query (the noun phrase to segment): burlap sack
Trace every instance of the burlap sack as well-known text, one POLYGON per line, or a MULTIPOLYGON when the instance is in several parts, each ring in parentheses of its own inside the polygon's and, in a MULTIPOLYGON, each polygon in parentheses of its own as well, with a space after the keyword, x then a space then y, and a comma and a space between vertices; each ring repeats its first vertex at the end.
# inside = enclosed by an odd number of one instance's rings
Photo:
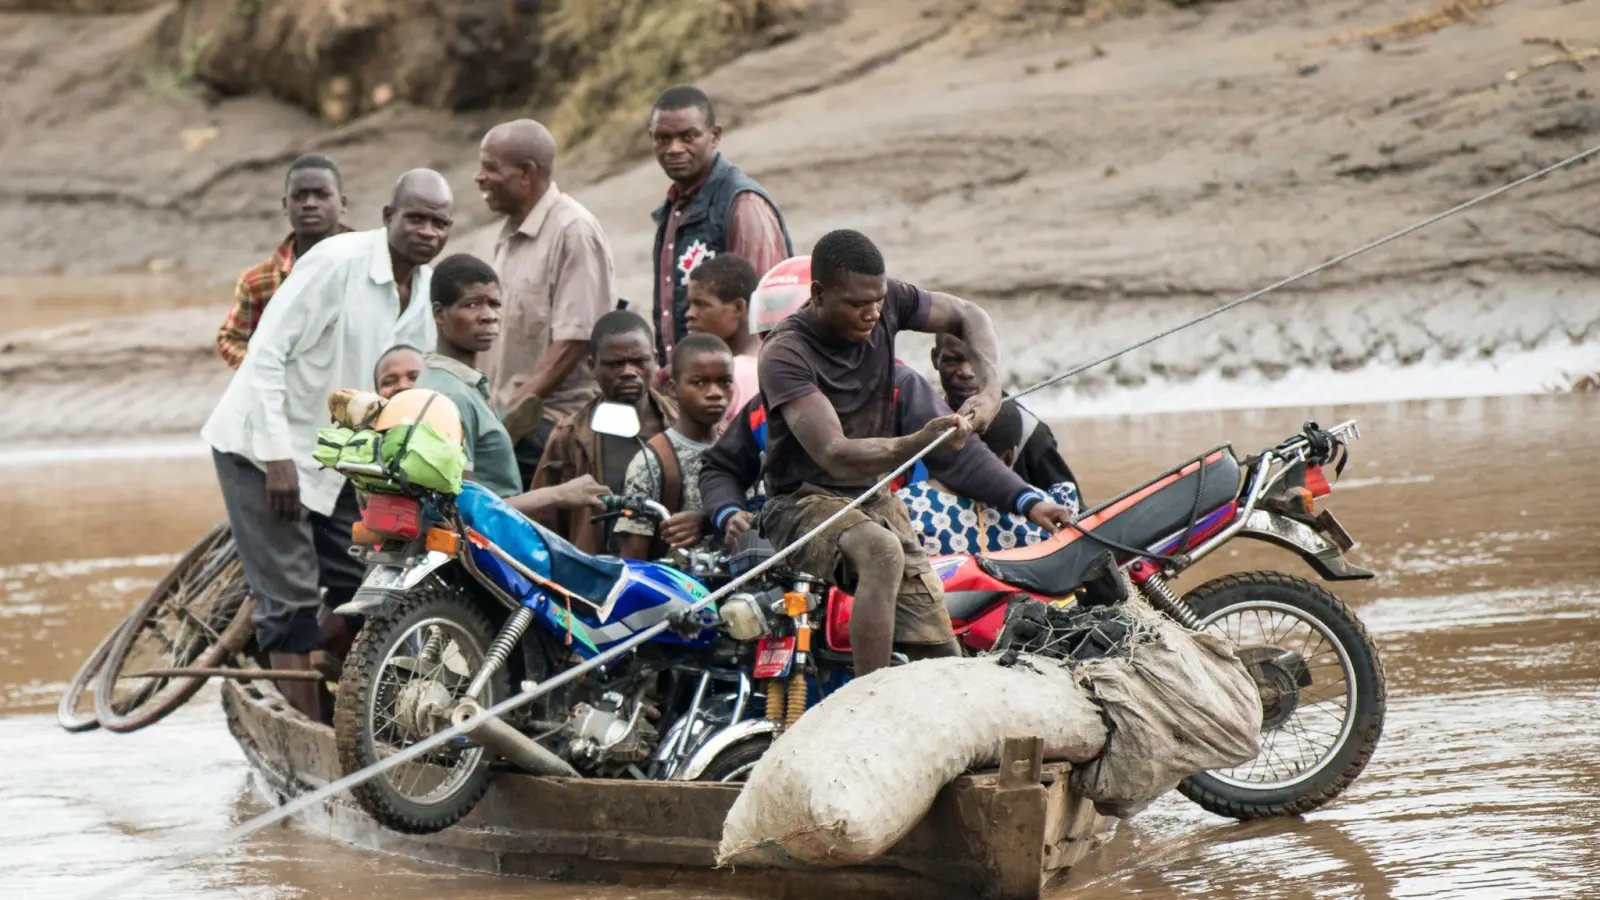
POLYGON ((940 789, 964 771, 997 764, 1000 745, 1007 736, 1039 736, 1045 741, 1045 759, 1074 762, 1073 786, 1105 815, 1128 817, 1193 773, 1245 763, 1258 754, 1262 711, 1255 684, 1226 640, 1190 633, 1134 599, 1117 609, 1130 622, 1115 656, 1078 663, 1022 654, 1010 668, 997 657, 931 660, 884 670, 845 686, 783 734, 757 766, 726 819, 719 849, 719 864, 840 866, 868 861, 888 851, 927 813, 940 789))
POLYGON ((1072 786, 1092 800, 1100 814, 1129 818, 1190 775, 1208 770, 1236 766, 1257 757, 1263 714, 1256 685, 1228 642, 1210 635, 1192 633, 1134 600, 1127 606, 1140 621, 1140 634, 1125 657, 1093 660, 1077 664, 1077 676, 1112 724, 1105 748, 1097 759, 1072 771, 1072 786))
POLYGON ((1086 761, 1098 754, 1107 736, 1103 719, 1066 667, 1041 659, 1036 667, 1003 668, 990 658, 929 660, 882 670, 845 686, 803 717, 777 741, 756 767, 728 815, 719 849, 719 864, 789 865, 797 861, 825 867, 867 862, 887 851, 925 815, 941 788, 968 769, 997 765, 1001 745, 1007 737, 1042 737, 1046 760, 1086 761))

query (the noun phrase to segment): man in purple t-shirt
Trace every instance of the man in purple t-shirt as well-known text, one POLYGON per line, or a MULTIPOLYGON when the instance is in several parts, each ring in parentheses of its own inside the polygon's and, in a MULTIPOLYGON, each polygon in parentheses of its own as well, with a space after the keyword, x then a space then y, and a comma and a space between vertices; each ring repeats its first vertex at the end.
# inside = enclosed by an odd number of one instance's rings
MULTIPOLYGON (((883 257, 870 240, 856 231, 840 230, 824 235, 811 252, 811 301, 769 333, 759 358, 759 382, 769 418, 766 470, 769 498, 759 517, 761 532, 777 547, 789 546, 953 426, 957 431, 934 452, 958 450, 974 430, 981 432, 993 419, 1002 401, 997 370, 998 343, 990 317, 974 304, 948 294, 932 293, 887 277, 883 257), (896 437, 893 389, 894 341, 900 330, 956 333, 965 343, 980 387, 955 415, 935 418, 914 434, 896 437)), ((851 636, 856 674, 861 677, 889 664, 896 643, 915 656, 959 655, 939 580, 915 536, 904 505, 888 491, 880 491, 790 557, 790 567, 854 590, 851 636)), ((1019 512, 1053 532, 1070 521, 1069 511, 1034 494, 1019 512)))

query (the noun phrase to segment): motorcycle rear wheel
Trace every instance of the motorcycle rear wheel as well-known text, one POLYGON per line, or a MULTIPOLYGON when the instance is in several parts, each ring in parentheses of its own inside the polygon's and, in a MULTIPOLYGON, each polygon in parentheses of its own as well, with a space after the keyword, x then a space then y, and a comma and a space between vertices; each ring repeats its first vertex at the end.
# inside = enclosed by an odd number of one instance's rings
MULTIPOLYGON (((345 661, 332 719, 342 775, 349 775, 373 765, 389 754, 379 752, 379 736, 391 736, 383 742, 401 750, 444 727, 431 712, 425 727, 418 725, 424 703, 453 707, 489 648, 495 630, 486 616, 459 589, 430 578, 389 610, 368 616, 345 661)), ((450 827, 468 815, 488 790, 491 775, 489 751, 460 738, 452 744, 354 787, 351 792, 363 809, 383 826, 402 833, 429 834, 450 827), (423 793, 418 789, 436 777, 441 784, 423 793)), ((477 701, 485 708, 509 695, 509 675, 502 665, 477 701)))
MULTIPOLYGON (((1225 628, 1226 620, 1251 614, 1255 620, 1274 615, 1306 625, 1308 637, 1315 636, 1331 645, 1329 651, 1311 654, 1308 660, 1328 656, 1338 661, 1345 683, 1342 698, 1330 694, 1329 702, 1345 700, 1337 724, 1325 717, 1308 717, 1312 722, 1291 728, 1294 714, 1263 732, 1261 757, 1230 770, 1200 773, 1183 781, 1177 790, 1209 812, 1240 820, 1295 816, 1314 810, 1338 797, 1363 771, 1381 738, 1386 712, 1386 678, 1379 653, 1361 621, 1345 604, 1319 584, 1277 572, 1263 571, 1227 575, 1204 583, 1184 598, 1201 622, 1201 630, 1237 641, 1225 628), (1332 739, 1309 768, 1266 780, 1254 776, 1257 761, 1274 758, 1276 738, 1283 733, 1324 734, 1332 739)), ((1294 690, 1295 704, 1309 708, 1300 697, 1301 690, 1294 690)), ((1317 691, 1316 677, 1306 692, 1317 691)))

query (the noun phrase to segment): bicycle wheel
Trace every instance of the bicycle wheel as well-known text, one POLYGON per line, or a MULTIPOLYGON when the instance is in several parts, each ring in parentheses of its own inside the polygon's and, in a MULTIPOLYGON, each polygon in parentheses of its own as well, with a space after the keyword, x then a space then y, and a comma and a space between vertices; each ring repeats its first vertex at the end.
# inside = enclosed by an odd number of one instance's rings
POLYGON ((91 686, 97 678, 116 638, 126 626, 129 619, 125 618, 103 638, 82 663, 60 698, 57 711, 58 722, 63 729, 70 733, 79 733, 99 728, 99 722, 93 710, 94 692, 91 686), (86 708, 79 710, 86 700, 86 708))
POLYGON ((247 587, 228 524, 221 522, 191 547, 134 611, 112 645, 95 690, 95 712, 101 726, 112 732, 132 732, 157 722, 187 702, 207 681, 202 677, 166 676, 137 677, 138 672, 154 669, 212 667, 244 646, 250 634, 250 614, 255 603, 247 601, 247 587))

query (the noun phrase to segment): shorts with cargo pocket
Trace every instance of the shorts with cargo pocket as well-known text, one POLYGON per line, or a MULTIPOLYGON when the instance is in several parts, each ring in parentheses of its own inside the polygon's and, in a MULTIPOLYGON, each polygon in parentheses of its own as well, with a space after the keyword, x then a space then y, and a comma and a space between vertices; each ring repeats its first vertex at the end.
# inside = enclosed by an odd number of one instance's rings
MULTIPOLYGON (((954 640, 953 628, 944 601, 941 582, 914 532, 905 506, 894 494, 881 490, 817 535, 785 560, 788 569, 830 581, 853 593, 857 580, 838 544, 843 533, 868 521, 888 529, 901 542, 905 561, 897 590, 894 641, 901 644, 938 645, 954 640)), ((841 510, 855 498, 804 483, 795 493, 769 498, 761 510, 759 524, 762 535, 777 548, 785 548, 841 510)))

